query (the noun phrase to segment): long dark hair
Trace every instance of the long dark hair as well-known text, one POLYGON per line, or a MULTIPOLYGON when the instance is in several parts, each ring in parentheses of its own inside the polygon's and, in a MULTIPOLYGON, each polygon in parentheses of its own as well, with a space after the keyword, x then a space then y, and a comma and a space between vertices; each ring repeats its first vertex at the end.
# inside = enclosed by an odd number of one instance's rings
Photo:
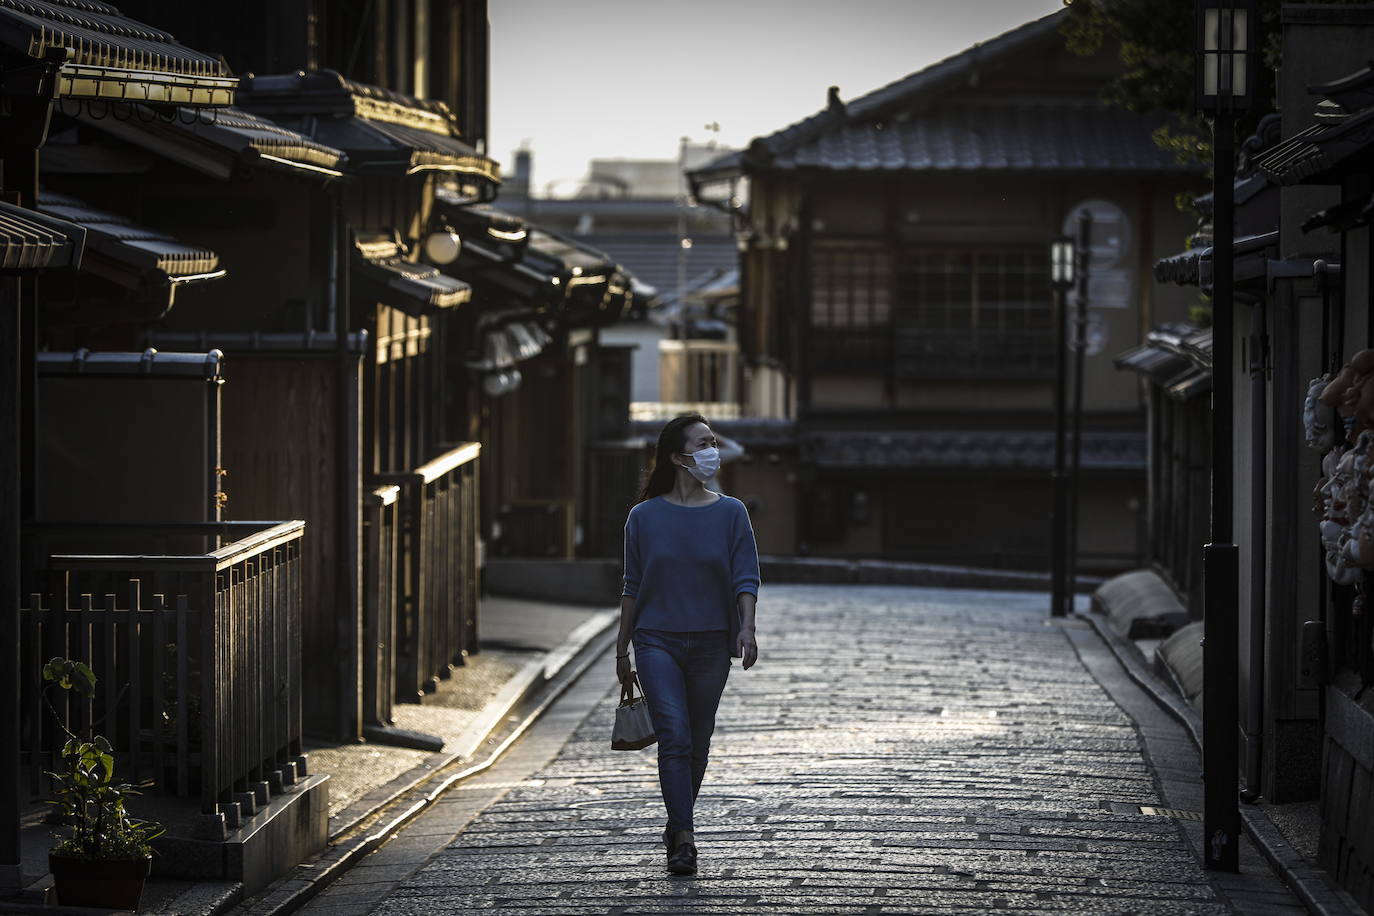
POLYGON ((669 421, 661 431, 657 442, 654 465, 647 474, 637 502, 642 502, 668 492, 673 488, 676 478, 676 467, 670 459, 670 455, 681 453, 686 443, 687 430, 698 423, 709 425, 708 421, 701 415, 693 413, 679 416, 669 421))

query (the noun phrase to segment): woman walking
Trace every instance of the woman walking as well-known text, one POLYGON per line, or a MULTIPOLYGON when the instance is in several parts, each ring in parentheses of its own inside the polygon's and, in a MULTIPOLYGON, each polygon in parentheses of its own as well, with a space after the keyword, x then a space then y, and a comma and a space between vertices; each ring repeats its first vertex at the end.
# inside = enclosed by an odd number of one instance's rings
POLYGON ((690 414, 670 421, 660 433, 652 472, 628 518, 625 530, 625 568, 617 657, 617 675, 623 686, 635 676, 628 654, 632 640, 638 673, 658 740, 659 781, 669 820, 662 836, 667 850, 667 869, 676 875, 696 872, 693 808, 705 772, 716 712, 734 656, 741 658, 746 670, 756 662, 755 615, 759 576, 757 550, 746 507, 739 501, 706 488, 720 466, 717 441, 704 417, 690 414))

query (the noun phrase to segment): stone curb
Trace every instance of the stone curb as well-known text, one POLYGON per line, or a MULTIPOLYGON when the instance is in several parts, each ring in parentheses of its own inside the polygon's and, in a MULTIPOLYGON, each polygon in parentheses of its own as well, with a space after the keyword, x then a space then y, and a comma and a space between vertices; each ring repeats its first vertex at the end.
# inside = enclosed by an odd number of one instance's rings
POLYGON ((472 757, 514 710, 565 671, 589 646, 594 648, 553 695, 545 698, 486 758, 445 777, 435 787, 388 821, 368 829, 364 835, 331 846, 313 861, 302 864, 233 911, 244 916, 282 916, 294 912, 368 854, 385 844, 401 829, 457 783, 490 767, 542 714, 559 694, 598 659, 611 640, 609 633, 618 623, 619 611, 607 611, 592 618, 572 632, 558 647, 526 664, 484 708, 481 715, 454 745, 456 750, 437 761, 424 763, 379 788, 336 816, 340 823, 331 827, 330 844, 452 764, 472 757))
MULTIPOLYGON (((764 583, 787 584, 839 584, 898 585, 916 587, 1025 591, 1048 591, 1051 583, 1049 574, 1045 573, 911 562, 765 555, 760 557, 761 572, 764 583)), ((1079 575, 1076 580, 1076 593, 1090 594, 1105 582, 1101 577, 1079 575)))
MULTIPOLYGON (((1335 885, 1326 871, 1311 864, 1295 851, 1262 808, 1241 804, 1240 811, 1243 828, 1274 870, 1313 916, 1364 916, 1364 912, 1347 892, 1335 885)), ((1124 638, 1100 614, 1079 612, 1075 615, 1089 623, 1117 658, 1131 679, 1168 713, 1181 722, 1200 754, 1202 749, 1202 720, 1198 712, 1150 671, 1136 646, 1124 638)))

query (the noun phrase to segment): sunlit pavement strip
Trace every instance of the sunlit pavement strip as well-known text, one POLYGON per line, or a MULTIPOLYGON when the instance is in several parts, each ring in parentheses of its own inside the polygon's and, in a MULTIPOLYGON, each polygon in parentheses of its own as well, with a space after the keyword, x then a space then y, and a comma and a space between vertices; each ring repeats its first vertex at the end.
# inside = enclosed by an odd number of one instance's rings
MULTIPOLYGON (((1140 805, 1163 806, 1131 722, 1089 675, 1060 627, 1045 621, 1045 596, 871 587, 794 586, 766 588, 759 610, 762 661, 753 671, 732 670, 697 817, 702 871, 694 878, 669 878, 658 840, 664 821, 652 751, 615 753, 607 749, 614 704, 613 685, 554 758, 477 816, 452 844, 385 896, 377 913, 434 914, 497 908, 526 913, 933 913, 937 912, 1220 913, 1233 911, 1215 892, 1173 819, 1112 811, 1140 805)), ((605 678, 610 669, 600 665, 587 676, 605 678)))

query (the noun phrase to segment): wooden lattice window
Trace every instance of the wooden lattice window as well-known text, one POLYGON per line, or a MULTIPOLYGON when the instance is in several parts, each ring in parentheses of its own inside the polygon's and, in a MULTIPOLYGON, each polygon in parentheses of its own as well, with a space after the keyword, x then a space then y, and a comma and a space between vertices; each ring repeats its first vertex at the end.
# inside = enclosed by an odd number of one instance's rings
POLYGON ((1050 329, 1053 316, 1045 253, 1042 247, 1009 247, 967 250, 919 249, 902 252, 898 265, 898 323, 906 327, 936 331, 986 332, 997 336, 1050 329))
POLYGON ((860 329, 886 327, 891 323, 892 307, 893 258, 891 252, 872 248, 836 248, 821 246, 814 250, 812 269, 812 325, 818 328, 851 328, 860 329))

